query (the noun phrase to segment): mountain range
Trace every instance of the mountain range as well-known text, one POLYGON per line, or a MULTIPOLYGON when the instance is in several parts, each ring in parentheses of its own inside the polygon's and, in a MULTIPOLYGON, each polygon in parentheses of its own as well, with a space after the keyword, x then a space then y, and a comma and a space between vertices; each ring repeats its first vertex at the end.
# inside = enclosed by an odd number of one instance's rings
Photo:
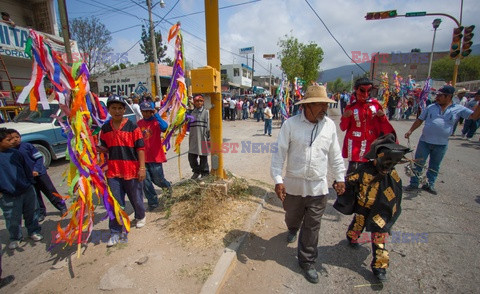
MULTIPOLYGON (((320 76, 318 81, 322 83, 335 81, 338 77, 345 81, 350 81, 352 77, 352 71, 353 73, 353 78, 360 76, 364 74, 363 70, 359 68, 360 65, 367 73, 370 69, 370 63, 360 63, 359 66, 353 64, 338 67, 326 70, 320 72, 320 76)), ((471 55, 480 55, 480 44, 476 44, 471 47, 472 52, 471 55)))

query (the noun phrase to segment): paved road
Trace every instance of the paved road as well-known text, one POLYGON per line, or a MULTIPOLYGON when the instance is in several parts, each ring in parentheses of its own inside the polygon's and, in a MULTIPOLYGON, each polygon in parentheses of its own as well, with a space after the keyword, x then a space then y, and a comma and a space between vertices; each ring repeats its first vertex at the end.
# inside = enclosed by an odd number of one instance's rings
MULTIPOLYGON (((393 230, 405 233, 428 233, 428 243, 407 242, 389 245, 391 258, 390 281, 384 288, 391 292, 476 292, 477 275, 480 271, 478 251, 479 222, 477 217, 480 210, 480 194, 475 184, 478 179, 479 144, 453 139, 450 144, 437 186, 440 195, 434 196, 425 193, 405 195, 402 215, 393 230)), ((321 232, 320 245, 320 257, 316 267, 325 269, 319 285, 311 285, 302 277, 295 261, 296 246, 284 244, 286 236, 282 210, 276 197, 272 194, 253 232, 238 256, 238 260, 223 289, 222 293, 312 293, 331 292, 370 291, 376 287, 367 285, 374 282, 369 271, 370 251, 367 243, 357 252, 350 252, 344 245, 344 233, 351 218, 340 215, 330 207, 326 211, 321 232)), ((237 151, 229 149, 224 155, 225 169, 243 177, 273 184, 269 172, 271 148, 266 145, 275 142, 280 126, 274 124, 273 137, 263 136, 263 122, 248 121, 224 122, 223 132, 224 142, 237 151)), ((3 267, 5 275, 12 274, 16 275, 16 284, 7 291, 13 293, 42 273, 53 267, 59 266, 74 249, 60 247, 50 248, 50 235, 60 218, 57 212, 49 205, 49 215, 42 225, 42 231, 46 239, 40 243, 25 242, 16 252, 4 248, 8 245, 8 235, 3 218, 0 218, 0 238, 3 252, 3 267)), ((176 182, 191 175, 186 156, 187 141, 183 146, 179 165, 176 155, 169 151, 165 170, 169 181, 176 182), (180 165, 181 176, 177 170, 180 165)), ((65 159, 53 163, 48 172, 61 193, 66 193, 67 188, 62 175, 67 165, 65 159)), ((413 122, 393 121, 398 134, 403 135, 413 122)), ((100 220, 103 215, 99 204, 96 229, 107 229, 107 223, 100 220)), ((416 144, 420 133, 418 129, 412 136, 412 144, 416 144)), ((335 109, 329 115, 338 123, 339 117, 335 109)), ((407 179, 401 167, 402 179, 407 179)), ((328 203, 334 203, 332 197, 328 203)), ((407 144, 402 138, 401 143, 407 144)))
MULTIPOLYGON (((467 142, 455 137, 450 143, 437 183, 438 197, 425 192, 404 194, 402 214, 393 229, 401 238, 386 246, 390 249, 391 265, 388 273, 390 281, 384 285, 378 285, 370 270, 371 253, 370 244, 363 244, 360 250, 350 250, 345 240, 345 233, 351 217, 339 214, 331 207, 335 197, 330 196, 329 205, 324 216, 320 233, 319 256, 316 266, 320 273, 320 283, 316 285, 308 283, 302 275, 296 260, 296 244, 287 244, 283 210, 279 201, 273 194, 269 197, 255 228, 237 256, 237 261, 222 289, 221 293, 332 293, 371 292, 382 289, 390 293, 449 293, 453 292, 474 293, 478 292, 479 254, 478 250, 480 233, 478 216, 480 212, 480 193, 477 184, 479 177, 480 144, 467 142)), ((403 135, 410 127, 413 121, 392 121, 400 139, 400 143, 407 145, 403 135)), ((418 129, 411 137, 412 149, 417 143, 422 129, 418 129)), ((398 168, 405 185, 409 184, 404 172, 404 167, 398 168)), ((333 111, 330 116, 338 123, 340 117, 333 111)), ((265 174, 269 165, 265 164, 265 174)), ((343 142, 343 134, 339 135, 343 142)))

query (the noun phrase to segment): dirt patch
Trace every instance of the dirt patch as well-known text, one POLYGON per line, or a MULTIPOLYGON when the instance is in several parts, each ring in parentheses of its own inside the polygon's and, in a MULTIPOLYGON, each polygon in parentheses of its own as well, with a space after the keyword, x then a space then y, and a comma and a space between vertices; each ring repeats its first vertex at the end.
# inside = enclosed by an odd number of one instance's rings
MULTIPOLYGON (((56 293, 74 291, 97 293, 105 291, 115 291, 115 293, 198 293, 204 283, 212 273, 224 247, 235 239, 244 229, 246 221, 257 208, 268 188, 260 183, 234 178, 227 195, 213 185, 213 179, 208 178, 201 182, 186 181, 174 186, 172 198, 161 198, 161 208, 147 213, 147 225, 140 229, 133 228, 128 237, 128 242, 111 248, 106 248, 106 240, 82 246, 81 258, 77 259, 75 253, 66 259, 64 265, 46 272, 23 289, 25 293, 56 293)), ((100 230, 108 236, 107 222, 103 221, 96 226, 95 230, 100 230)))

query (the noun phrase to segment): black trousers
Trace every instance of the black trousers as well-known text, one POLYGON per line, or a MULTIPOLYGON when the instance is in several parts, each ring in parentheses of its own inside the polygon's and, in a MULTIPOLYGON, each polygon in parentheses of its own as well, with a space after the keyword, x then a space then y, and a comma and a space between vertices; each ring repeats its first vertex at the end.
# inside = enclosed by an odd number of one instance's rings
POLYGON ((65 202, 60 198, 55 196, 53 193, 58 193, 48 174, 46 172, 45 174, 34 177, 35 181, 34 187, 36 192, 40 210, 40 215, 46 215, 46 207, 43 200, 41 193, 43 193, 56 209, 61 210, 66 208, 65 202))
POLYGON ((370 242, 372 247, 372 256, 371 269, 387 269, 389 265, 389 253, 385 246, 386 240, 388 237, 388 233, 378 232, 371 232, 371 236, 366 235, 362 234, 365 227, 366 220, 366 216, 356 213, 352 221, 348 228, 347 233, 347 238, 349 242, 354 243, 361 243, 370 242))
POLYGON ((206 155, 199 155, 191 153, 188 153, 188 159, 193 172, 199 174, 204 175, 208 175, 209 173, 208 158, 206 155), (200 162, 198 162, 198 157, 200 160, 200 162))
POLYGON ((298 240, 298 259, 300 264, 314 264, 318 255, 318 241, 321 224, 321 219, 325 211, 327 200, 327 195, 301 197, 287 194, 283 204, 285 212, 285 221, 288 229, 291 233, 295 233, 300 229, 298 240))

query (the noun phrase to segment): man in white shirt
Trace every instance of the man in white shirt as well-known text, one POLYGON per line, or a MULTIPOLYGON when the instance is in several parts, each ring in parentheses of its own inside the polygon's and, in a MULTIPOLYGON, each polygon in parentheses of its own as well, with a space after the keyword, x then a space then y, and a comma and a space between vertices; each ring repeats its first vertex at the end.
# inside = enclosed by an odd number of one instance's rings
POLYGON ((139 98, 137 97, 136 96, 133 100, 132 109, 136 117, 137 122, 143 118, 143 116, 140 109, 139 102, 139 98))
POLYGON ((300 230, 298 245, 298 260, 307 280, 312 283, 318 283, 318 275, 314 266, 318 253, 318 238, 322 216, 326 207, 328 191, 327 172, 327 165, 332 168, 335 181, 334 187, 338 194, 342 194, 345 190, 344 176, 345 168, 337 136, 335 123, 326 115, 329 103, 335 102, 328 98, 325 86, 313 85, 308 88, 304 99, 296 103, 303 105, 303 112, 286 120, 281 129, 277 140, 278 152, 272 154, 271 175, 275 182, 275 192, 282 202, 286 212, 285 219, 288 230, 287 242, 292 243, 297 239, 296 232, 300 230), (287 162, 285 179, 281 177, 285 158, 287 162))

